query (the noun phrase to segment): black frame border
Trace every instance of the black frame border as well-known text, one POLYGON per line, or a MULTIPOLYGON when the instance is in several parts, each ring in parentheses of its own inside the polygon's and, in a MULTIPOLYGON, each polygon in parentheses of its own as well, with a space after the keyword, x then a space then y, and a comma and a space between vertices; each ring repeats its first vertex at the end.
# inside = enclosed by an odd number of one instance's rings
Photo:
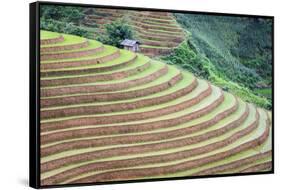
POLYGON ((100 185, 121 184, 128 183, 162 181, 192 179, 205 178, 228 177, 256 175, 269 174, 274 174, 275 169, 274 136, 274 120, 275 116, 274 107, 274 90, 275 86, 274 67, 275 62, 274 53, 274 16, 262 15, 237 14, 231 13, 208 12, 183 10, 176 10, 141 7, 128 7, 124 6, 102 5, 58 2, 40 1, 29 4, 29 43, 29 58, 30 62, 29 89, 29 156, 29 186, 37 189, 40 188, 75 187, 79 186, 100 185), (61 184, 42 186, 40 183, 40 157, 41 159, 40 150, 40 5, 74 6, 79 7, 114 9, 121 9, 139 11, 150 11, 161 12, 182 13, 206 15, 240 17, 272 19, 272 167, 271 171, 245 173, 223 174, 196 176, 173 177, 169 178, 145 179, 121 181, 87 183, 68 184, 60 185, 61 184))

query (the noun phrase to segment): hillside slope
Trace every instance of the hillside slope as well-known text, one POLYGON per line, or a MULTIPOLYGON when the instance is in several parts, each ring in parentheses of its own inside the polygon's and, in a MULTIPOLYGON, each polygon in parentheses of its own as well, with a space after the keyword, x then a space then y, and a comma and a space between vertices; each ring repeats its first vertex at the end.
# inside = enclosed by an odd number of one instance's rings
POLYGON ((172 64, 176 64, 191 72, 197 76, 208 80, 226 90, 240 97, 245 101, 250 102, 267 109, 272 109, 272 49, 271 28, 272 24, 270 19, 202 15, 194 14, 173 14, 165 12, 131 11, 126 11, 119 9, 100 9, 69 7, 65 10, 63 7, 45 6, 41 10, 41 17, 40 21, 42 29, 77 35, 97 40, 119 47, 121 41, 126 38, 138 39, 141 43, 141 53, 154 58, 160 56, 162 60, 172 64), (131 37, 124 37, 125 30, 130 31, 127 36, 131 37), (121 28, 126 25, 126 30, 121 28), (115 36, 115 30, 123 32, 116 32, 115 36))
POLYGON ((272 74, 272 20, 264 18, 245 17, 223 16, 195 15, 197 14, 175 14, 176 19, 184 29, 191 32, 192 36, 189 41, 196 53, 209 59, 223 78, 237 83, 248 88, 258 95, 264 96, 263 92, 267 90, 266 98, 271 102, 272 74))
POLYGON ((271 170, 272 165, 271 160, 271 114, 265 110, 245 102, 231 94, 226 92, 204 80, 197 78, 191 73, 152 59, 146 56, 103 44, 97 41, 70 35, 41 31, 41 101, 41 185, 84 183, 93 182, 157 178, 234 173, 244 173, 258 171, 262 172, 271 170))
POLYGON ((97 28, 99 28, 99 32, 100 34, 96 34, 96 39, 98 35, 105 33, 105 25, 121 19, 128 24, 134 29, 135 33, 135 38, 141 42, 141 53, 151 57, 168 54, 172 51, 172 48, 177 47, 179 43, 185 39, 185 33, 183 29, 179 26, 171 13, 163 12, 137 11, 128 11, 113 9, 89 9, 86 13, 85 19, 83 23, 87 26, 97 28))

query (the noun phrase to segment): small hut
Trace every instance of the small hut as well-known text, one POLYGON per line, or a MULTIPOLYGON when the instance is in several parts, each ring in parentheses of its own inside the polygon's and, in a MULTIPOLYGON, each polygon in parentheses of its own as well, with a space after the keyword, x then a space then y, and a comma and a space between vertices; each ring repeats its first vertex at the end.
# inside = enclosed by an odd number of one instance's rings
POLYGON ((136 40, 126 39, 122 41, 121 44, 124 48, 125 49, 135 52, 138 52, 139 50, 139 48, 140 42, 136 40))

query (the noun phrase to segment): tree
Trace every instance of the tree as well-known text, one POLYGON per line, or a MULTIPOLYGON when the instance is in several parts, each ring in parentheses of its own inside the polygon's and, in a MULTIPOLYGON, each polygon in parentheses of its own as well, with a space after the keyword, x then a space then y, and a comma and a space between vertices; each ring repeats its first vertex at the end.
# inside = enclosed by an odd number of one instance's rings
POLYGON ((133 37, 133 31, 130 25, 127 24, 125 19, 120 19, 108 24, 106 24, 105 27, 106 33, 105 35, 100 37, 98 40, 101 41, 106 44, 112 45, 116 47, 121 47, 120 43, 125 39, 132 39, 133 37))
POLYGON ((85 15, 83 11, 83 8, 79 7, 63 6, 46 5, 42 5, 44 6, 41 6, 40 15, 41 13, 40 17, 46 19, 50 19, 57 20, 62 22, 73 23, 77 24, 83 19, 85 15))

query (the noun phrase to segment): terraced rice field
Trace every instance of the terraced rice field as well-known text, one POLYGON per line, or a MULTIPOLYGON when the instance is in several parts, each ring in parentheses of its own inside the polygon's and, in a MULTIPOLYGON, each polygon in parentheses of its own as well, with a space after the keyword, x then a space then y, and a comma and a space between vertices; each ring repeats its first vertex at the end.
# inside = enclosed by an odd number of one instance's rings
POLYGON ((92 27, 96 24, 100 27, 100 31, 104 33, 104 24, 106 24, 121 18, 125 17, 129 18, 128 21, 135 31, 138 39, 141 43, 140 53, 141 53, 151 57, 167 54, 171 52, 172 48, 176 47, 184 40, 185 36, 184 32, 173 17, 172 13, 162 12, 136 11, 111 10, 105 9, 95 9, 95 11, 89 14, 85 19, 85 25, 92 27))
POLYGON ((41 136, 41 185, 67 184, 145 179, 219 174, 242 173, 271 170, 272 165, 271 160, 271 116, 269 112, 247 103, 211 84, 207 81, 197 78, 190 73, 151 59, 146 56, 108 46, 96 41, 70 35, 41 31, 41 136))

